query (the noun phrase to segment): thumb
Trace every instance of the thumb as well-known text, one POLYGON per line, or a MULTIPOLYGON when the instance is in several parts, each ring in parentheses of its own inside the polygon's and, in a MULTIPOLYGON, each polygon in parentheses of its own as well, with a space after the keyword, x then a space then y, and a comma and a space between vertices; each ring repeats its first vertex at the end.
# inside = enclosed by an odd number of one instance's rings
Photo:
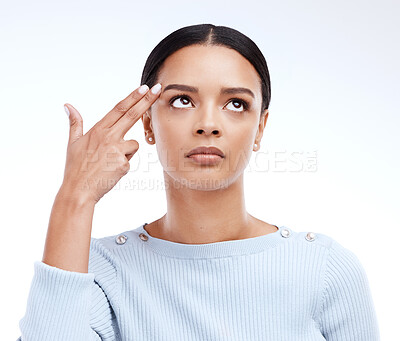
POLYGON ((69 117, 70 128, 69 135, 69 139, 68 143, 70 144, 74 142, 78 139, 83 135, 83 122, 82 118, 80 114, 73 106, 69 104, 65 104, 64 107, 68 117, 69 117))

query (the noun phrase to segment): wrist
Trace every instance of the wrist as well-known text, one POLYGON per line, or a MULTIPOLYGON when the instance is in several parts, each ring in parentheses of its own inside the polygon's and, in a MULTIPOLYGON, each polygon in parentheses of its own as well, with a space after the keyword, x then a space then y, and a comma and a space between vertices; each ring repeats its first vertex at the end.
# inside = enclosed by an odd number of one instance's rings
POLYGON ((82 191, 80 192, 75 189, 69 187, 69 186, 62 184, 57 194, 56 199, 67 203, 76 207, 94 207, 96 203, 96 201, 90 197, 87 193, 82 191))

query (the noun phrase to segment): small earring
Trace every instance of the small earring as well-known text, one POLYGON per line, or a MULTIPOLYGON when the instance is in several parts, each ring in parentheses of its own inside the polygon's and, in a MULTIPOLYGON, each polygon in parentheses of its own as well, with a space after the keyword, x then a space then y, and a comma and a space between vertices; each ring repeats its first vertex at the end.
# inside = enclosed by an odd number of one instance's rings
POLYGON ((257 143, 254 144, 255 148, 257 148, 257 143))
POLYGON ((154 140, 152 139, 154 138, 150 137, 148 139, 150 142, 154 140))

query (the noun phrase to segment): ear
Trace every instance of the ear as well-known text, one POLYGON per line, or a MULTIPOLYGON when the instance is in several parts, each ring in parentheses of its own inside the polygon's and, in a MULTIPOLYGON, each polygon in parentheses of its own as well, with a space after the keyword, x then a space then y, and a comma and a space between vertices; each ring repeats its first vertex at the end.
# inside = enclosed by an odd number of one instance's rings
POLYGON ((263 136, 263 132, 265 128, 269 113, 269 109, 265 109, 263 113, 261 115, 260 119, 256 136, 255 140, 255 144, 256 142, 259 146, 262 136, 263 136))
POLYGON ((142 122, 144 129, 145 137, 149 136, 153 136, 153 130, 151 117, 149 111, 146 111, 141 117, 142 122))

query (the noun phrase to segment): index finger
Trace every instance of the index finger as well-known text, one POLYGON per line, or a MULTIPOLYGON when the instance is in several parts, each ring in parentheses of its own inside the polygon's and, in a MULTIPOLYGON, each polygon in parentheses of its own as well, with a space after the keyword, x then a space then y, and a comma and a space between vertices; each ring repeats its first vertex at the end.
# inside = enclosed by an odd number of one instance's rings
POLYGON ((146 111, 158 98, 161 92, 161 85, 162 84, 158 83, 153 86, 151 90, 146 93, 144 97, 143 97, 124 114, 111 128, 116 134, 120 135, 122 139, 127 132, 140 118, 146 111))
POLYGON ((144 96, 149 89, 149 88, 145 83, 132 92, 127 97, 116 104, 114 108, 101 119, 97 124, 105 128, 109 128, 115 124, 124 114, 144 96))

